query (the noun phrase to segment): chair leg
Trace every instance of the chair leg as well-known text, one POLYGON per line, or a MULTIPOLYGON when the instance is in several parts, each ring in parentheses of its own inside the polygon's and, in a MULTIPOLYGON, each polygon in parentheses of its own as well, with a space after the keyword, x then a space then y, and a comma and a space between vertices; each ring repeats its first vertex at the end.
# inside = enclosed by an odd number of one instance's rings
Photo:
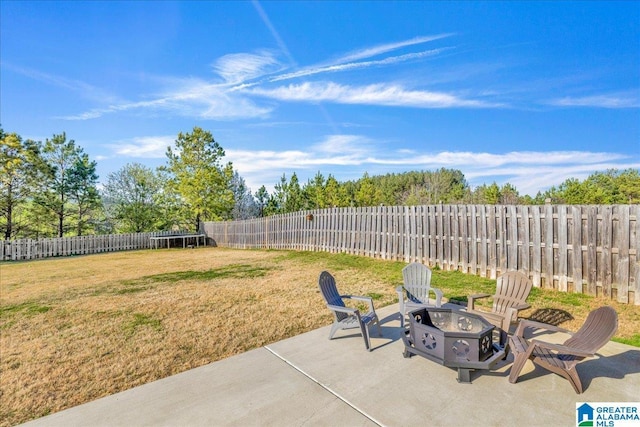
POLYGON ((331 340, 336 332, 340 329, 341 329, 341 324, 336 322, 334 322, 331 328, 329 335, 329 340, 331 340))
POLYGON ((514 335, 509 338, 509 342, 508 344, 514 356, 514 361, 511 367, 509 378, 509 383, 516 383, 519 375, 530 355, 532 349, 524 338, 517 335, 514 335))
POLYGON ((375 321, 377 328, 378 332, 378 336, 382 337, 381 328, 380 323, 378 318, 376 317, 375 321))
POLYGON ((363 338, 365 342, 366 349, 371 352, 371 346, 369 336, 368 326, 364 323, 360 322, 361 329, 363 338))
POLYGON ((457 381, 460 383, 471 383, 471 377, 470 375, 471 369, 463 368, 458 368, 458 374, 457 381))
POLYGON ((505 346, 509 343, 507 343, 508 339, 508 335, 507 332, 503 329, 500 329, 499 334, 499 344, 504 347, 505 346))
POLYGON ((509 378, 509 383, 516 383, 519 375, 525 364, 528 359, 526 353, 522 353, 516 354, 514 352, 514 361, 511 368, 509 378))
POLYGON ((573 369, 572 369, 565 371, 566 375, 562 375, 567 379, 568 379, 577 394, 581 394, 583 392, 583 388, 581 382, 574 365, 573 369))

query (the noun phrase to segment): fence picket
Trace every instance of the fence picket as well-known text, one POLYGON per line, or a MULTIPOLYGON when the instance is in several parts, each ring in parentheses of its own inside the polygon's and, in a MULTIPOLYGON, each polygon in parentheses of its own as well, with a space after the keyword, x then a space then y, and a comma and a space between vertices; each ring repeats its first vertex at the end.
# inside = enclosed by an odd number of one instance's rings
POLYGON ((566 293, 568 289, 568 267, 567 262, 568 258, 567 235, 567 206, 561 205, 557 207, 558 211, 557 216, 557 224, 555 227, 557 230, 557 259, 553 262, 557 264, 558 289, 566 293))
POLYGON ((250 227, 234 227, 242 222, 205 223, 203 229, 219 246, 257 248, 299 249, 340 252, 390 260, 417 261, 448 270, 457 269, 493 279, 507 270, 520 270, 530 276, 535 286, 603 296, 640 306, 640 267, 638 263, 640 248, 640 209, 637 205, 625 206, 503 206, 487 205, 453 206, 439 204, 412 207, 388 206, 365 208, 332 208, 313 211, 313 220, 300 222, 305 212, 253 219, 250 227))
POLYGON ((583 253, 582 249, 583 247, 582 224, 582 210, 580 206, 572 206, 572 232, 571 241, 573 242, 572 247, 572 268, 573 288, 573 292, 582 293, 583 279, 583 261, 582 257, 583 253))
POLYGON ((618 249, 617 258, 617 262, 613 263, 616 267, 615 276, 615 283, 617 283, 617 298, 618 302, 629 303, 629 260, 630 238, 629 233, 625 231, 630 229, 630 217, 629 206, 618 206, 618 219, 614 237, 614 244, 618 249))
POLYGON ((612 263, 611 256, 612 252, 611 244, 612 238, 611 234, 612 230, 612 206, 604 206, 602 210, 602 232, 600 235, 602 239, 601 247, 602 247, 601 259, 604 268, 600 269, 601 273, 602 294, 609 299, 612 295, 612 263))
POLYGON ((487 226, 488 222, 487 211, 487 206, 480 206, 480 226, 478 231, 480 244, 478 254, 480 266, 480 277, 487 277, 489 252, 488 251, 488 230, 487 226))

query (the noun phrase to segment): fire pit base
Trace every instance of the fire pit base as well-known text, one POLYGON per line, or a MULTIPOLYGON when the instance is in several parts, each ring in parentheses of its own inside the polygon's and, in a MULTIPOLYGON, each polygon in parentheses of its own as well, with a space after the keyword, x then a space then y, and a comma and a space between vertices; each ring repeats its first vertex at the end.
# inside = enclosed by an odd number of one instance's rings
POLYGON ((490 370, 497 362, 505 357, 506 349, 493 341, 493 334, 494 326, 478 315, 452 309, 427 307, 411 312, 409 316, 408 328, 402 336, 405 346, 404 357, 409 357, 416 354, 445 366, 458 369, 458 382, 465 383, 471 383, 471 370, 490 370))

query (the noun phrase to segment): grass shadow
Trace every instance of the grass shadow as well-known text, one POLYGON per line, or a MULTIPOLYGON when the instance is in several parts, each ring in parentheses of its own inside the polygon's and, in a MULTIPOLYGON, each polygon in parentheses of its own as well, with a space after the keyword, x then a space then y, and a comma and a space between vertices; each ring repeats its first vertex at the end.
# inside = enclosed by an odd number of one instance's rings
POLYGON ((221 268, 206 270, 192 270, 175 272, 144 276, 134 280, 123 281, 122 285, 126 287, 114 291, 119 294, 124 294, 144 291, 150 288, 150 285, 161 283, 173 283, 190 280, 195 281, 205 281, 230 278, 238 279, 263 277, 276 267, 260 267, 244 264, 227 265, 221 268))

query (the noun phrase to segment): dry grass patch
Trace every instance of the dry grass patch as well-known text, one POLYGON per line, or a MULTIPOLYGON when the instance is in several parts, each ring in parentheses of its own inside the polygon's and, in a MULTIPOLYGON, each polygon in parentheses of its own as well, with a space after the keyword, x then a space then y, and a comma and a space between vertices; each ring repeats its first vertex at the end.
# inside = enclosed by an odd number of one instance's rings
MULTIPOLYGON (((326 260, 303 263, 288 259, 282 252, 225 250, 220 248, 204 248, 197 250, 166 250, 119 253, 21 263, 2 264, 0 288, 0 347, 1 351, 0 426, 12 425, 45 415, 283 339, 330 323, 331 319, 317 290, 317 273, 327 267, 326 260)), ((393 286, 354 270, 347 270, 336 273, 345 292, 375 292, 383 296, 375 303, 379 305, 393 303, 393 286)))
MULTIPOLYGON (((373 296, 377 308, 396 302, 395 286, 401 282, 402 263, 338 254, 311 252, 233 250, 220 248, 202 248, 195 250, 151 250, 0 264, 0 426, 14 425, 302 333, 331 323, 331 317, 316 286, 319 271, 328 270, 336 277, 340 292, 373 296)), ((583 322, 589 310, 601 305, 614 305, 620 316, 620 328, 616 338, 638 340, 640 317, 639 308, 581 295, 534 289, 528 301, 534 306, 525 316, 549 307, 568 311, 574 319, 561 325, 574 331, 583 322)), ((455 272, 436 271, 433 276, 433 286, 441 288, 448 297, 495 291, 495 281, 455 272)))

